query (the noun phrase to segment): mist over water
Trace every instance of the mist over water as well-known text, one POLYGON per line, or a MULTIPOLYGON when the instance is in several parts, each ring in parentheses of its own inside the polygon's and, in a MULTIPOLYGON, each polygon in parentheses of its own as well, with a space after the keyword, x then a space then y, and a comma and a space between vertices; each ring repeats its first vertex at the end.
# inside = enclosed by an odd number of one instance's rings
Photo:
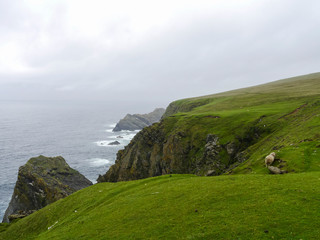
POLYGON ((107 104, 94 102, 88 103, 81 102, 77 103, 65 102, 31 102, 9 101, 0 101, 0 162, 1 166, 0 171, 0 220, 2 220, 5 211, 9 203, 17 177, 19 167, 25 164, 31 157, 35 157, 40 155, 49 156, 63 156, 69 165, 84 175, 95 184, 98 174, 104 174, 115 161, 117 151, 123 148, 127 145, 137 132, 127 132, 113 133, 112 130, 116 122, 131 110, 120 107, 116 108, 107 104), (113 146, 107 145, 114 141, 119 141, 120 145, 113 146))

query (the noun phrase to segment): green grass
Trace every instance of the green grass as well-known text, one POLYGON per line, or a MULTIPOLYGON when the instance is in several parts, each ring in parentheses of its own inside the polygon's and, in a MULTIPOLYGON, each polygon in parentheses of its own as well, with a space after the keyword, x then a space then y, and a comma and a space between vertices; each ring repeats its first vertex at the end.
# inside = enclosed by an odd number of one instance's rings
POLYGON ((205 177, 196 177, 192 175, 169 175, 130 182, 108 183, 96 184, 48 206, 41 210, 13 224, 4 232, 0 233, 0 239, 168 239, 316 239, 320 234, 320 172, 315 172, 281 175, 248 175, 205 177))
POLYGON ((310 171, 320 171, 320 161, 317 150, 320 143, 320 73, 312 74, 274 82, 267 84, 213 95, 181 100, 171 103, 162 124, 168 136, 184 132, 190 146, 185 148, 197 149, 195 154, 191 152, 189 161, 195 161, 203 156, 205 141, 207 134, 215 134, 219 136, 220 144, 237 143, 246 157, 246 161, 228 173, 267 173, 267 170, 262 168, 265 156, 274 150, 283 162, 284 170, 297 172, 310 171), (306 139, 310 144, 302 144, 306 139), (254 137, 257 132, 259 137, 254 137))

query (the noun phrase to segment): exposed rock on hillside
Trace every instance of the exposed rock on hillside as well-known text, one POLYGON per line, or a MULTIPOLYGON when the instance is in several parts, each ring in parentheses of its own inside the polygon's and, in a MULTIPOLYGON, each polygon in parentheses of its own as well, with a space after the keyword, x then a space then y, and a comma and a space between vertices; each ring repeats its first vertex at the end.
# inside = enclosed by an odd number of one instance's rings
POLYGON ((226 167, 226 163, 223 162, 221 156, 220 158, 221 152, 225 150, 224 147, 219 144, 219 137, 215 135, 209 134, 206 141, 207 142, 204 149, 204 153, 202 161, 207 167, 211 166, 213 169, 208 170, 207 174, 205 175, 210 176, 217 175, 223 171, 226 167))
MULTIPOLYGON (((111 166, 107 173, 96 180, 99 182, 112 182, 132 180, 167 174, 183 174, 188 173, 202 175, 218 175, 226 171, 231 164, 244 161, 241 150, 245 143, 239 140, 226 144, 220 144, 218 136, 210 134, 205 134, 199 139, 193 139, 192 132, 186 131, 173 132, 167 135, 164 127, 165 123, 162 120, 161 122, 145 128, 137 134, 128 146, 118 152, 115 164, 111 166)), ((247 140, 239 139, 245 141, 247 140)))
POLYGON ((160 121, 161 118, 165 111, 165 109, 161 108, 157 108, 152 112, 148 114, 136 114, 130 115, 132 114, 127 114, 124 118, 119 121, 113 130, 115 132, 123 130, 130 130, 128 131, 140 130, 147 126, 149 126, 156 122, 160 121))
POLYGON ((48 157, 40 156, 35 158, 31 158, 27 163, 19 168, 18 177, 11 200, 3 218, 3 222, 7 222, 14 219, 23 217, 28 215, 34 211, 42 208, 49 204, 54 202, 71 194, 76 191, 89 186, 93 184, 77 171, 71 168, 62 157, 48 157))

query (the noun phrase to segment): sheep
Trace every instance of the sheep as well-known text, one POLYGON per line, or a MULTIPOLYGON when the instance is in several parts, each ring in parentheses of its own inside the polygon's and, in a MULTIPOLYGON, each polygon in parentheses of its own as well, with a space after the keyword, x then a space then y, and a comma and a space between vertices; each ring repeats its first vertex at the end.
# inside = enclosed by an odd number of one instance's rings
POLYGON ((277 167, 272 166, 268 166, 269 171, 273 174, 282 174, 286 172, 277 167))
POLYGON ((272 153, 268 155, 265 159, 265 164, 267 168, 269 164, 270 166, 273 162, 275 158, 275 154, 276 155, 273 151, 272 153))

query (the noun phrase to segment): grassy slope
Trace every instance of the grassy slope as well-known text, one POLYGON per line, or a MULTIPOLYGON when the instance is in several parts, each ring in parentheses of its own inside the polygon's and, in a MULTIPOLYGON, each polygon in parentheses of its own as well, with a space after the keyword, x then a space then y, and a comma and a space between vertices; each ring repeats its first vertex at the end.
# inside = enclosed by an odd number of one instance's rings
MULTIPOLYGON (((257 129, 261 133, 260 138, 245 151, 249 159, 231 172, 236 173, 268 173, 264 166, 264 157, 274 150, 281 159, 283 164, 288 171, 302 172, 307 171, 320 171, 320 165, 320 74, 318 73, 275 82, 250 88, 236 90, 224 93, 196 98, 180 100, 171 104, 171 108, 177 113, 168 117, 164 121, 168 134, 181 131, 188 132, 193 145, 202 148, 205 144, 205 136, 210 133, 216 134, 220 137, 222 145, 235 140, 236 136, 244 137, 257 129), (217 116, 221 118, 212 118, 217 116)), ((202 152, 192 153, 190 158, 202 157, 202 152)))
MULTIPOLYGON (((181 131, 187 132, 191 142, 200 148, 205 145, 205 135, 211 133, 218 134, 223 144, 233 140, 235 136, 244 136, 254 128, 262 131, 259 140, 245 151, 250 158, 232 171, 239 175, 212 177, 198 177, 187 175, 164 176, 136 181, 115 183, 103 183, 84 189, 37 212, 11 225, 0 225, 0 239, 316 239, 320 234, 320 200, 319 196, 320 178, 320 134, 320 83, 320 74, 312 74, 256 87, 192 99, 181 100, 174 103, 174 110, 178 113, 163 120, 168 135, 181 131), (263 163, 265 155, 274 150, 283 161, 285 168, 299 173, 276 176, 268 175, 263 163), (257 174, 241 175, 240 173, 259 173, 257 174), (221 118, 213 118, 207 116, 218 116, 221 118)), ((192 157, 202 156, 201 152, 191 152, 192 157)))
POLYGON ((11 225, 6 232, 0 234, 0 239, 274 239, 316 239, 320 234, 320 200, 319 196, 320 182, 320 172, 280 175, 246 175, 207 177, 197 177, 190 175, 169 175, 130 182, 108 183, 96 184, 48 206, 41 210, 11 225))

